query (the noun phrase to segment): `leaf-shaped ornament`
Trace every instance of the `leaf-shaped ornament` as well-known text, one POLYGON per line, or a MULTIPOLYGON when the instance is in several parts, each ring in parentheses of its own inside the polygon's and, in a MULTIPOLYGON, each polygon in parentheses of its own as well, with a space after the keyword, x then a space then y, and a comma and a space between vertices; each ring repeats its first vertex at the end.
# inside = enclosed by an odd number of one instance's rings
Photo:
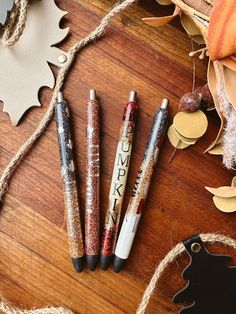
POLYGON ((53 0, 42 0, 40 1, 32 1, 28 10, 26 26, 22 35, 17 43, 12 48, 7 48, 0 44, 0 59, 2 78, 0 82, 0 99, 4 104, 3 111, 8 113, 13 124, 17 125, 23 114, 32 106, 40 106, 38 95, 39 89, 44 86, 54 88, 55 80, 53 74, 48 64, 48 62, 57 66, 63 66, 71 60, 68 55, 63 51, 53 46, 65 39, 70 28, 62 29, 59 26, 60 21, 67 12, 62 11, 58 8, 53 0))
POLYGON ((9 14, 12 9, 14 5, 14 0, 1 0, 0 9, 0 23, 1 25, 5 25, 7 21, 9 14))

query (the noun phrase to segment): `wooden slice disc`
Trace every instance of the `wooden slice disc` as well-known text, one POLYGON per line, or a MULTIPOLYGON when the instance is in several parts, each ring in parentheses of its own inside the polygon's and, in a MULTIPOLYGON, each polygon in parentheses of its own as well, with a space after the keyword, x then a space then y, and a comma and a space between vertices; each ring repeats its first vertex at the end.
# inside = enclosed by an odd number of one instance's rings
POLYGON ((206 115, 200 110, 197 111, 192 113, 182 112, 177 113, 174 119, 173 123, 176 130, 183 136, 187 138, 199 138, 204 135, 207 129, 208 123, 208 121, 206 115))
POLYGON ((167 134, 170 142, 175 148, 179 149, 183 149, 191 145, 189 144, 187 144, 182 141, 177 137, 174 126, 172 124, 169 129, 167 134))

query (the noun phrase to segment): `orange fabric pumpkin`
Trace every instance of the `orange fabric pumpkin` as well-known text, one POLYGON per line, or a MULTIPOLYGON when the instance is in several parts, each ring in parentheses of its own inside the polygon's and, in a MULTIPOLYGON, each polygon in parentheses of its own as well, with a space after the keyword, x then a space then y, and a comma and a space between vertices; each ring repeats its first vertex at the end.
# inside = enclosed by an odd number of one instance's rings
POLYGON ((220 60, 236 53, 236 0, 215 0, 213 6, 210 17, 209 29, 208 34, 208 48, 209 56, 212 61, 220 60))

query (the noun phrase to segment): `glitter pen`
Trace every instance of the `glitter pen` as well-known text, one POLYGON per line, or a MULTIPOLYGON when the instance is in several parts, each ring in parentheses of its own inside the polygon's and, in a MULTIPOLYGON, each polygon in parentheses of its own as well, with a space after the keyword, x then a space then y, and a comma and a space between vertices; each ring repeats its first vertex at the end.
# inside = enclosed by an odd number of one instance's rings
POLYGON ((81 227, 80 212, 78 200, 78 194, 75 171, 75 168, 73 156, 73 146, 71 128, 70 114, 68 105, 66 101, 64 101, 62 93, 58 93, 57 102, 55 108, 55 116, 56 120, 59 150, 61 165, 61 173, 63 182, 64 194, 64 199, 67 217, 67 228, 70 251, 72 262, 76 271, 81 272, 83 268, 83 260, 84 252, 83 239, 81 227))
POLYGON ((86 190, 85 213, 85 250, 87 266, 90 271, 94 271, 96 267, 98 259, 99 253, 99 220, 100 206, 99 202, 100 194, 100 112, 99 103, 97 99, 95 90, 90 90, 89 95, 89 100, 87 106, 87 127, 86 132, 87 152, 86 175, 86 190))
POLYGON ((169 101, 167 99, 163 99, 161 106, 157 111, 154 117, 152 126, 146 147, 145 149, 143 161, 139 170, 130 200, 118 239, 115 251, 115 256, 113 268, 115 272, 119 272, 121 269, 125 261, 129 256, 141 216, 145 200, 147 196, 154 169, 157 162, 160 150, 167 127, 168 119, 168 105, 169 101))

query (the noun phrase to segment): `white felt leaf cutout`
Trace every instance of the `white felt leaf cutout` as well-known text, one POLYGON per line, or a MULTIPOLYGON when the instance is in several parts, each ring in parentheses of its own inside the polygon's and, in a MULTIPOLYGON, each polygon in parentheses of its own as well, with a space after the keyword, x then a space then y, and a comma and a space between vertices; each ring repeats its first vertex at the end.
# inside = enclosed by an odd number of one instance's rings
POLYGON ((5 24, 8 19, 9 14, 12 9, 14 5, 14 0, 1 0, 0 7, 0 23, 1 25, 5 25, 5 24))
POLYGON ((0 99, 4 104, 3 111, 8 113, 13 124, 17 125, 23 114, 32 106, 40 106, 38 95, 39 89, 44 86, 54 88, 55 80, 53 74, 48 64, 48 62, 58 66, 64 66, 70 60, 67 54, 63 51, 53 46, 63 40, 68 34, 69 28, 61 29, 59 25, 61 18, 68 13, 59 9, 53 0, 37 0, 32 1, 28 10, 26 26, 20 39, 13 47, 9 48, 0 45, 0 71, 1 75, 0 88, 0 99))

